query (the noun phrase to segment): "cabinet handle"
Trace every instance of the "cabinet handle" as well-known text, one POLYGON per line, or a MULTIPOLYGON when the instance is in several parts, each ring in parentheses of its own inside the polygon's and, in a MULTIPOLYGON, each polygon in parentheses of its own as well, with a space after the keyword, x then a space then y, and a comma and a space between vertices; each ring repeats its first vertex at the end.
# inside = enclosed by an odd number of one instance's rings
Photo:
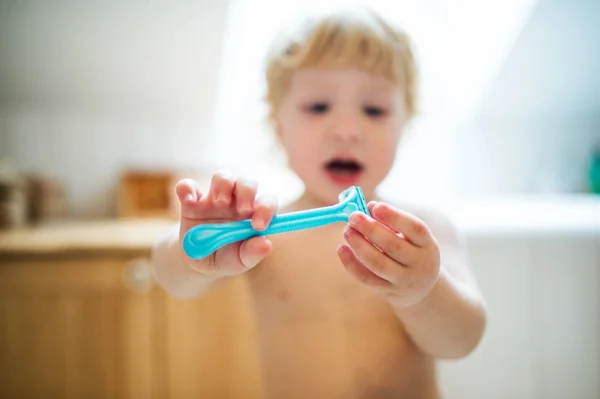
POLYGON ((124 285, 131 291, 142 294, 149 292, 154 284, 154 278, 151 264, 149 260, 144 258, 139 258, 131 261, 126 264, 123 269, 123 276, 122 276, 124 285))

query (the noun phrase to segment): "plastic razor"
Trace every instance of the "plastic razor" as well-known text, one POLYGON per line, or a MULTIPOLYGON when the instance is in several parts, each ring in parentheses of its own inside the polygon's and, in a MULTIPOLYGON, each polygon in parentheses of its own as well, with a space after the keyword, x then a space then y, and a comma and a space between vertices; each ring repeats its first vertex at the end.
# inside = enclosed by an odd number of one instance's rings
POLYGON ((265 236, 315 228, 337 222, 347 222, 350 215, 355 211, 359 211, 369 215, 367 204, 360 187, 352 186, 339 194, 339 203, 334 205, 275 215, 267 228, 261 231, 253 229, 250 219, 225 223, 207 224, 198 225, 190 229, 184 237, 182 245, 185 252, 191 259, 201 259, 211 254, 220 248, 231 243, 248 239, 254 236, 265 236))

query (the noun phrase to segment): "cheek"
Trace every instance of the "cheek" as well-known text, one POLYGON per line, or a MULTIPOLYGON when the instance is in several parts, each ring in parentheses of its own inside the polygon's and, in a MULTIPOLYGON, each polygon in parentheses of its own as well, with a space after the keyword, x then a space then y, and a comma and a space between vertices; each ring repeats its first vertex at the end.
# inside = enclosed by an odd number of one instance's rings
POLYGON ((318 145, 315 145, 315 141, 309 140, 296 140, 289 150, 290 160, 294 162, 295 165, 305 168, 310 165, 314 165, 318 156, 318 145))
POLYGON ((396 154, 395 147, 395 143, 390 143, 389 145, 381 148, 373 154, 373 161, 381 168, 389 168, 393 163, 395 159, 396 154))
POLYGON ((371 165, 383 173, 386 174, 394 163, 397 151, 398 141, 398 136, 390 134, 386 136, 382 135, 382 139, 374 143, 370 148, 370 160, 371 165))
POLYGON ((282 138, 282 143, 287 154, 289 166, 297 170, 304 170, 311 167, 317 163, 320 145, 317 139, 308 136, 309 132, 302 131, 301 129, 291 129, 286 131, 282 138))

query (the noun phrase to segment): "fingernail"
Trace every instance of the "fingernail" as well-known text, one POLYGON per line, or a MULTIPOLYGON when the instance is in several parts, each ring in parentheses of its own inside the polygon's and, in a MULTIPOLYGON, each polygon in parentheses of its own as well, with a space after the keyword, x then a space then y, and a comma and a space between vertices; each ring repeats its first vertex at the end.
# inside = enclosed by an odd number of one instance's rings
POLYGON ((358 225, 361 222, 360 217, 358 214, 358 213, 355 212, 351 214, 349 218, 349 222, 354 225, 358 225))
POLYGON ((186 201, 191 202, 196 200, 195 195, 191 193, 187 195, 186 195, 184 199, 184 201, 186 201))
POLYGON ((350 236, 351 232, 351 228, 352 229, 350 226, 346 226, 343 233, 346 237, 350 236))
POLYGON ((262 220, 256 220, 254 224, 256 228, 257 229, 261 230, 265 228, 266 225, 264 221, 262 220))
POLYGON ((373 210, 374 214, 376 211, 377 213, 381 212, 381 208, 384 206, 379 203, 377 203, 373 206, 373 210))

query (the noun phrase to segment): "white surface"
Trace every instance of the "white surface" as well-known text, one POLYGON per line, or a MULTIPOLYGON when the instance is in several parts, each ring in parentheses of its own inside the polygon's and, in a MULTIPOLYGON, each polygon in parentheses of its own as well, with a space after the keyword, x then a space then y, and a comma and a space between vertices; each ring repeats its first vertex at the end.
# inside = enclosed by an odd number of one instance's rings
POLYGON ((555 236, 517 237, 498 234, 469 239, 470 256, 474 271, 488 302, 489 316, 487 331, 479 347, 467 358, 457 361, 442 362, 440 369, 441 383, 447 399, 565 399, 600 399, 600 265, 600 236, 575 237, 568 233, 561 234, 557 229, 555 236))
POLYGON ((600 236, 600 195, 567 195, 563 196, 544 196, 492 198, 478 199, 439 205, 443 210, 447 212, 457 225, 466 235, 471 237, 497 235, 513 236, 532 235, 585 235, 600 236))

